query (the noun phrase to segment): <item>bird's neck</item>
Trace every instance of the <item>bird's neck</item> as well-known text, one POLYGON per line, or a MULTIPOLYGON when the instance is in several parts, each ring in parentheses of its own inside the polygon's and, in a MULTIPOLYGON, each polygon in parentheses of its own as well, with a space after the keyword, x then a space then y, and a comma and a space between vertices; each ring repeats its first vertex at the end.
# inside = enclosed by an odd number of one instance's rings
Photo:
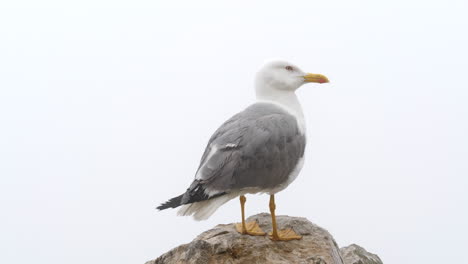
POLYGON ((305 130, 305 122, 303 113, 301 105, 294 91, 282 90, 270 89, 266 93, 264 89, 256 89, 256 95, 257 101, 262 102, 267 102, 276 104, 284 108, 289 112, 296 117, 299 126, 301 131, 304 132, 305 130))

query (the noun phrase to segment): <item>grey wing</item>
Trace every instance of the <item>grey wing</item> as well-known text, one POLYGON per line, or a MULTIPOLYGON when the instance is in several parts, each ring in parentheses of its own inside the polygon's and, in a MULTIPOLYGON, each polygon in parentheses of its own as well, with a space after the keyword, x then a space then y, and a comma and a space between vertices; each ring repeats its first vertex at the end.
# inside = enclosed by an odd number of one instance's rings
POLYGON ((182 198, 182 204, 205 200, 219 196, 232 191, 249 188, 268 189, 273 188, 287 181, 288 177, 304 153, 305 145, 305 136, 300 133, 295 117, 277 106, 264 103, 257 103, 231 118, 218 129, 211 138, 203 155, 194 181, 182 198))

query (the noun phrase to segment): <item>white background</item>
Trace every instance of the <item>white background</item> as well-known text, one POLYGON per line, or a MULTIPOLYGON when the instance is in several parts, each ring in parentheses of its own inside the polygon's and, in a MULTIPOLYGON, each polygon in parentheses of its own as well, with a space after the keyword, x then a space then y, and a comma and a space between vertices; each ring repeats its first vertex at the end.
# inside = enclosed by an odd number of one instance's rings
MULTIPOLYGON (((329 0, 325 1, 234 1, 163 1, 1 1, 0 10, 0 263, 143 263, 182 243, 186 243, 203 231, 219 223, 239 221, 239 206, 236 200, 229 202, 204 223, 176 216, 174 210, 159 212, 154 209, 158 204, 183 192, 192 180, 205 145, 211 134, 224 120, 254 101, 253 75, 265 60, 277 57, 289 60, 306 71, 325 74, 332 82, 327 85, 306 85, 298 91, 306 117, 309 138, 305 166, 299 178, 277 197, 277 213, 305 217, 330 231, 340 246, 356 243, 379 255, 385 263, 467 263, 468 228, 467 197, 468 156, 467 1, 437 1, 346 1, 329 0)), ((248 196, 247 214, 267 211, 268 196, 248 196)))

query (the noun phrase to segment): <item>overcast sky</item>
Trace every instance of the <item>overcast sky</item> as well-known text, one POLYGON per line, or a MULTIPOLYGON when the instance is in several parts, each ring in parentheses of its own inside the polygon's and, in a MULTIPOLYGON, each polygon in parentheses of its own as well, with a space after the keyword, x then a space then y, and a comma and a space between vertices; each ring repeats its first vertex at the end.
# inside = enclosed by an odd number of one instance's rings
MULTIPOLYGON (((270 1, 237 1, 228 5, 223 1, 74 1, 6 1, 0 3, 0 216, 0 263, 80 264, 85 263, 144 263, 180 244, 189 242, 199 233, 218 224, 240 221, 238 200, 227 203, 207 221, 197 222, 190 218, 178 217, 174 210, 155 211, 156 205, 183 192, 191 182, 208 138, 222 122, 254 101, 253 76, 266 59, 283 58, 297 64, 305 71, 325 74, 332 82, 327 85, 306 85, 298 91, 308 126, 308 144, 304 169, 295 182, 277 196, 277 213, 305 217, 330 231, 340 246, 356 243, 379 255, 385 263, 467 263, 468 227, 468 117, 468 34, 467 1, 406 1, 285 1, 281 4, 270 1)), ((266 212, 268 208, 268 195, 247 196, 247 215, 266 212)))

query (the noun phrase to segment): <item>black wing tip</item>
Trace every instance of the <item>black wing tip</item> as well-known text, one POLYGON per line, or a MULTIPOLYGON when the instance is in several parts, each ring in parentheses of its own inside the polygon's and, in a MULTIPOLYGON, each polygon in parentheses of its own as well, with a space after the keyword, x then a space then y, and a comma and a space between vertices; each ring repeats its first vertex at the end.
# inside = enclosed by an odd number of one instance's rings
POLYGON ((175 208, 181 205, 182 205, 181 202, 183 195, 184 194, 180 195, 171 199, 157 207, 155 208, 161 211, 162 210, 170 208, 175 208))

